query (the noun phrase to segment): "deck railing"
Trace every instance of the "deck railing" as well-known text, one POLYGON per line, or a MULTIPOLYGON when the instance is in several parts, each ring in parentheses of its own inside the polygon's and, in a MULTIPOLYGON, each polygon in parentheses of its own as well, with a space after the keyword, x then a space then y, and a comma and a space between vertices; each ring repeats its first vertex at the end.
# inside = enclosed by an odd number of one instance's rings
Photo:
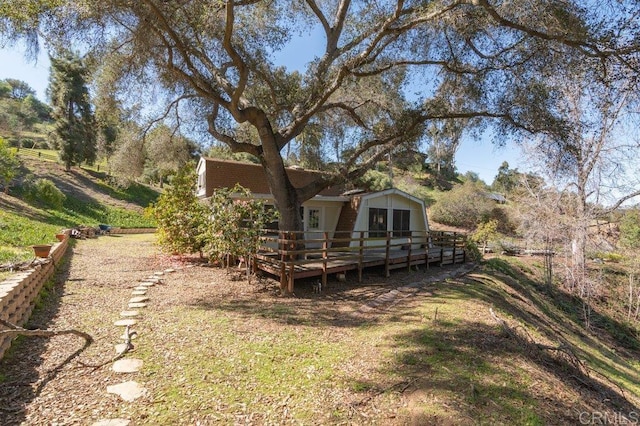
POLYGON ((382 236, 371 236, 369 231, 344 232, 312 231, 301 232, 287 231, 274 231, 270 234, 263 236, 255 267, 279 276, 282 289, 292 292, 295 279, 316 276, 320 276, 323 285, 327 284, 327 274, 356 270, 358 274, 358 281, 362 282, 362 270, 367 267, 384 265, 385 274, 388 278, 391 269, 419 265, 459 263, 466 261, 465 246, 467 237, 461 233, 434 231, 394 231, 384 232, 382 236))

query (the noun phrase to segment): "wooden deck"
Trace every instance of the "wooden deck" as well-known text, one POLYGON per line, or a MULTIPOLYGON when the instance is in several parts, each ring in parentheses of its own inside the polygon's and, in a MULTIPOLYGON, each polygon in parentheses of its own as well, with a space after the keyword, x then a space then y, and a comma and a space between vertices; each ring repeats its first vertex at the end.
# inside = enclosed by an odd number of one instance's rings
POLYGON ((367 232, 358 232, 358 237, 354 238, 350 234, 345 237, 334 235, 330 237, 328 232, 321 233, 323 238, 303 239, 303 234, 280 231, 277 236, 264 237, 262 247, 256 258, 255 267, 280 278, 282 290, 293 292, 295 280, 310 277, 321 277, 323 287, 326 283, 328 275, 357 270, 359 283, 365 268, 384 266, 385 276, 389 276, 392 269, 422 265, 442 265, 466 262, 465 248, 466 239, 464 235, 445 232, 409 232, 407 236, 395 237, 389 231, 385 237, 371 238, 366 237, 367 232))

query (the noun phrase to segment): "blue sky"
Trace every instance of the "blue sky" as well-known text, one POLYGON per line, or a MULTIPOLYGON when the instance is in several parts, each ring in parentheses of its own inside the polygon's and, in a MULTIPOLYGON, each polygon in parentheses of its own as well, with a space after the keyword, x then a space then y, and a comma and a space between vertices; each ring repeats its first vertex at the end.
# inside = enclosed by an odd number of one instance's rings
MULTIPOLYGON (((487 137, 476 140, 470 138, 464 139, 455 158, 457 170, 462 173, 469 171, 476 172, 487 184, 491 184, 501 163, 506 160, 512 168, 518 168, 522 171, 526 170, 520 151, 511 141, 505 148, 496 148, 487 137)), ((27 82, 36 92, 39 99, 46 101, 46 89, 48 84, 49 70, 49 62, 46 54, 43 50, 39 56, 37 62, 27 61, 24 54, 24 50, 21 46, 0 49, 0 79, 11 78, 17 79, 27 82)), ((287 61, 293 68, 301 68, 305 65, 304 60, 295 44, 292 44, 278 55, 282 58, 288 57, 287 61)), ((302 51, 314 51, 314 49, 308 49, 308 41, 303 39, 299 42, 307 45, 302 51)))

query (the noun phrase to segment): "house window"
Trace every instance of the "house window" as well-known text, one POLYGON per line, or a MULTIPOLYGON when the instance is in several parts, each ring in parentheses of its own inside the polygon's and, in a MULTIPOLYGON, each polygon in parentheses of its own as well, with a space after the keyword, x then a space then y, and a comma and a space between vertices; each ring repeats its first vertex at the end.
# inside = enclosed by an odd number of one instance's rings
POLYGON ((387 230, 387 209, 377 208, 369 208, 369 237, 385 237, 387 230))
POLYGON ((393 237, 407 237, 411 235, 410 226, 410 210, 393 209, 393 237))
POLYGON ((320 210, 315 208, 310 208, 308 209, 307 220, 307 230, 316 230, 320 229, 320 210))

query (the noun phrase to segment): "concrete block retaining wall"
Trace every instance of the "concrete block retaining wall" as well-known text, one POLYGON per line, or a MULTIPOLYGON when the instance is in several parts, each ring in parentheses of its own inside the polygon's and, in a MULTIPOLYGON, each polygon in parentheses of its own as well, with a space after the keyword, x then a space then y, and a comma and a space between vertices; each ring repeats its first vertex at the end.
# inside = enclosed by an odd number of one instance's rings
MULTIPOLYGON (((35 305, 36 298, 45 283, 55 272, 55 267, 62 259, 69 245, 68 238, 66 238, 61 242, 54 244, 51 250, 49 258, 41 259, 42 263, 36 265, 32 268, 13 275, 0 283, 0 318, 16 325, 23 326, 27 321, 35 305)), ((11 345, 12 338, 0 338, 0 359, 11 345)), ((0 329, 6 328, 0 325, 0 329)))
MULTIPOLYGON (((54 244, 51 250, 49 258, 41 259, 41 263, 28 270, 17 273, 0 283, 0 318, 18 326, 23 326, 28 320, 35 305, 36 298, 45 283, 55 273, 55 267, 62 259, 69 245, 68 237, 61 242, 54 244)), ((117 234, 129 234, 154 233, 156 228, 112 228, 111 232, 117 234)), ((12 338, 0 338, 0 360, 11 344, 12 338)), ((0 325, 0 330, 6 328, 0 325)))

